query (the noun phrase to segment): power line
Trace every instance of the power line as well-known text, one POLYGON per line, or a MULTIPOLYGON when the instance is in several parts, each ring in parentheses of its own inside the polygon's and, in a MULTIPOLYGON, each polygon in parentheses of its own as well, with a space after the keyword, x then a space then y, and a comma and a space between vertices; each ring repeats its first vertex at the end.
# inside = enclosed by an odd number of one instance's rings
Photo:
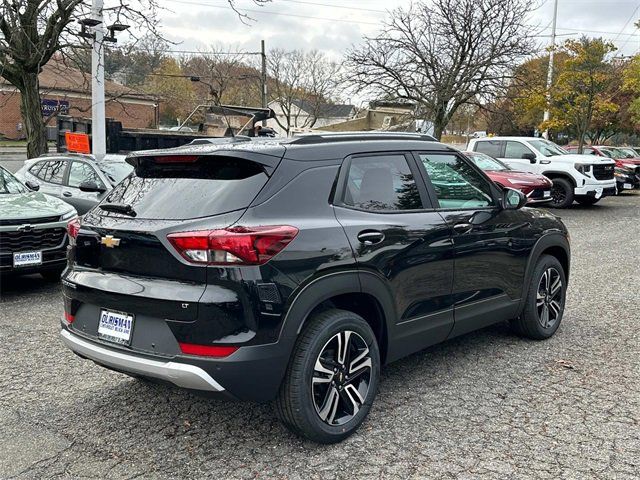
POLYGON ((617 41, 617 40, 624 31, 628 25, 629 23, 640 8, 640 3, 638 3, 638 4, 624 25, 618 34, 613 41, 613 42, 617 41))

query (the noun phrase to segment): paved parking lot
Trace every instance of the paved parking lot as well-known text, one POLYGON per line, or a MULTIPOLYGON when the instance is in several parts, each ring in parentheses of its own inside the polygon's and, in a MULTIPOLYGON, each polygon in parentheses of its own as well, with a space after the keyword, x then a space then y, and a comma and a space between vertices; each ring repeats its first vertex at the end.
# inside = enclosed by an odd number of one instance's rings
POLYGON ((571 230, 573 257, 567 312, 556 337, 543 343, 516 339, 503 324, 471 334, 400 361, 384 369, 379 395, 370 416, 358 433, 340 445, 320 446, 299 440, 278 424, 268 405, 254 405, 210 400, 168 387, 149 385, 81 360, 62 347, 58 337, 58 319, 62 308, 58 286, 47 284, 35 276, 3 282, 0 326, 0 478, 286 478, 290 479, 329 478, 638 478, 640 474, 640 346, 638 306, 640 302, 639 248, 640 244, 640 194, 606 199, 593 208, 576 207, 560 213, 571 230))

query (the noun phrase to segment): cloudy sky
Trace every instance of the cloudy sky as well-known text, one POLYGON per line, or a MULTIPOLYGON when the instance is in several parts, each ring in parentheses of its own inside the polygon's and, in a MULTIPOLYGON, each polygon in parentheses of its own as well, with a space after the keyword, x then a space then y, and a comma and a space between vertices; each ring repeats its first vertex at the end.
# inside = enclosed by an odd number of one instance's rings
MULTIPOLYGON (((263 7, 256 6, 251 0, 236 0, 237 7, 254 20, 243 24, 229 7, 227 0, 159 0, 166 10, 161 14, 163 29, 169 38, 181 43, 171 48, 177 51, 199 50, 211 44, 230 49, 258 50, 261 38, 266 41, 267 48, 304 49, 319 49, 338 59, 348 47, 357 43, 365 35, 375 34, 388 9, 408 4, 410 0, 275 0, 263 7)), ((640 50, 640 31, 633 25, 640 17, 640 0, 559 0, 558 31, 560 41, 583 34, 603 37, 615 43, 620 50, 616 54, 632 55, 640 50)), ((540 0, 541 6, 531 16, 531 22, 543 29, 542 34, 549 34, 554 0, 540 0)), ((548 42, 548 37, 540 37, 541 42, 548 42)))

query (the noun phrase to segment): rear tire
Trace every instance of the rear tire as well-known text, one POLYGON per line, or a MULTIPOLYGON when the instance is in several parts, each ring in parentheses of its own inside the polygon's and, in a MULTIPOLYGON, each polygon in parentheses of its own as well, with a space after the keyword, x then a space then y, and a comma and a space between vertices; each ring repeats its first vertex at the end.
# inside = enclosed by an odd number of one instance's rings
POLYGON ((601 198, 590 197, 588 196, 578 196, 576 197, 575 198, 576 202, 584 206, 590 206, 596 204, 601 198))
POLYGON ((311 318, 297 340, 286 374, 275 402, 275 411, 280 420, 294 433, 313 441, 326 444, 339 442, 353 434, 367 416, 376 395, 380 372, 380 358, 378 345, 374 333, 363 318, 349 311, 331 309, 320 313, 311 318))
POLYGON ((566 293, 566 277, 563 267, 556 257, 544 254, 538 261, 533 274, 531 283, 528 289, 522 314, 517 318, 511 321, 511 326, 518 334, 532 339, 541 340, 549 338, 555 334, 562 320, 565 305, 566 293))
POLYGON ((574 189, 572 184, 569 180, 562 178, 552 178, 553 185, 551 191, 551 195, 552 199, 549 205, 555 208, 568 208, 573 204, 574 198, 574 189))

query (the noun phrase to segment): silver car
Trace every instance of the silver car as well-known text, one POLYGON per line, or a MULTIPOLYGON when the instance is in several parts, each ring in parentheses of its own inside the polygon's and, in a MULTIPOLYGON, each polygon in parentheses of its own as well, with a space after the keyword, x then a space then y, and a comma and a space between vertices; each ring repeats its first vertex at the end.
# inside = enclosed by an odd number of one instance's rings
POLYGON ((114 186, 131 173, 133 167, 124 161, 124 156, 118 155, 108 155, 103 161, 96 161, 91 155, 67 154, 48 154, 26 161, 24 165, 15 175, 20 181, 38 184, 41 192, 57 197, 72 205, 81 216, 103 199, 114 186))

